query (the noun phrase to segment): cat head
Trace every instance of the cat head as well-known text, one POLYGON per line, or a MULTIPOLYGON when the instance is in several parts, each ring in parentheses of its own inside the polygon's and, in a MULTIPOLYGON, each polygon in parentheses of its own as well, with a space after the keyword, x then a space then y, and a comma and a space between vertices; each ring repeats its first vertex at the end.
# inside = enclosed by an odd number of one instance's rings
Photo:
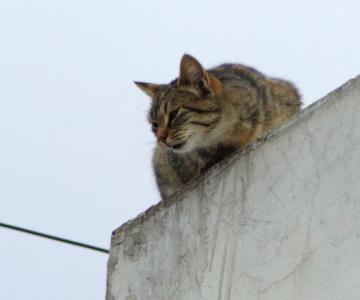
POLYGON ((217 126, 221 118, 221 107, 219 99, 222 93, 222 86, 219 80, 207 72, 195 58, 186 54, 181 58, 179 77, 169 84, 155 84, 140 82, 134 82, 139 88, 152 98, 152 102, 148 117, 150 124, 159 144, 178 152, 187 152, 195 149, 209 146, 214 135, 213 133, 217 126))

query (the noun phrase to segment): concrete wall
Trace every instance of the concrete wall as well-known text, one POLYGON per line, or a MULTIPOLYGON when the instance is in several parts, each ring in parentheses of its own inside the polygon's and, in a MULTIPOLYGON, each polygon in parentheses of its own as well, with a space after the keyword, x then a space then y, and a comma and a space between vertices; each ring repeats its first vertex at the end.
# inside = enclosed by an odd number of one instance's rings
POLYGON ((303 111, 293 120, 253 147, 231 157, 215 167, 180 194, 151 208, 143 214, 114 231, 108 267, 107 290, 107 300, 144 300, 148 299, 165 300, 230 300, 333 300, 360 300, 360 76, 303 111))

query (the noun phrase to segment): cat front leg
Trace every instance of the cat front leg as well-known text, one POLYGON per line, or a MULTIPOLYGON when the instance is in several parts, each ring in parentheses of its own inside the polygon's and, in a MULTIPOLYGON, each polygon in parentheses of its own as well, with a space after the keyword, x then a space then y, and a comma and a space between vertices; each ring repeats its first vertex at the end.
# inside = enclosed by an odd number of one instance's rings
POLYGON ((178 190, 187 182, 200 174, 201 170, 200 162, 196 160, 193 155, 189 154, 180 154, 175 152, 168 148, 158 145, 157 145, 154 152, 153 160, 153 164, 156 181, 161 196, 163 200, 178 190))

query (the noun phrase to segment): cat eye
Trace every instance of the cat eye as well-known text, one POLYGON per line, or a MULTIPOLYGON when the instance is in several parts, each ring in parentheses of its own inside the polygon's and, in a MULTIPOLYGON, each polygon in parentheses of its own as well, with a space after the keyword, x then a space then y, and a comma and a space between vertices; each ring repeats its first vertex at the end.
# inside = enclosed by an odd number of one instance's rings
POLYGON ((154 130, 158 128, 158 123, 157 122, 153 122, 151 123, 153 130, 154 128, 154 130))
POLYGON ((169 114, 169 123, 172 124, 170 123, 174 120, 178 113, 180 109, 179 108, 173 111, 169 114))

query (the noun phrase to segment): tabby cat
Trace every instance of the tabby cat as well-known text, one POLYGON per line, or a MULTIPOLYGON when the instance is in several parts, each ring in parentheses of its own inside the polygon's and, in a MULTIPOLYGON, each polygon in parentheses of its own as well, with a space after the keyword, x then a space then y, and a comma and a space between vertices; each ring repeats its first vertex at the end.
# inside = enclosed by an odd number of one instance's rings
POLYGON ((223 64, 217 67, 207 70, 192 56, 185 54, 181 60, 179 77, 168 84, 156 84, 140 82, 135 82, 137 86, 152 98, 151 107, 148 118, 157 140, 153 158, 153 163, 157 184, 163 199, 172 194, 191 179, 195 177, 230 153, 255 141, 270 130, 282 124, 300 110, 301 102, 299 94, 295 86, 287 81, 268 77, 254 69, 240 64, 223 64))

